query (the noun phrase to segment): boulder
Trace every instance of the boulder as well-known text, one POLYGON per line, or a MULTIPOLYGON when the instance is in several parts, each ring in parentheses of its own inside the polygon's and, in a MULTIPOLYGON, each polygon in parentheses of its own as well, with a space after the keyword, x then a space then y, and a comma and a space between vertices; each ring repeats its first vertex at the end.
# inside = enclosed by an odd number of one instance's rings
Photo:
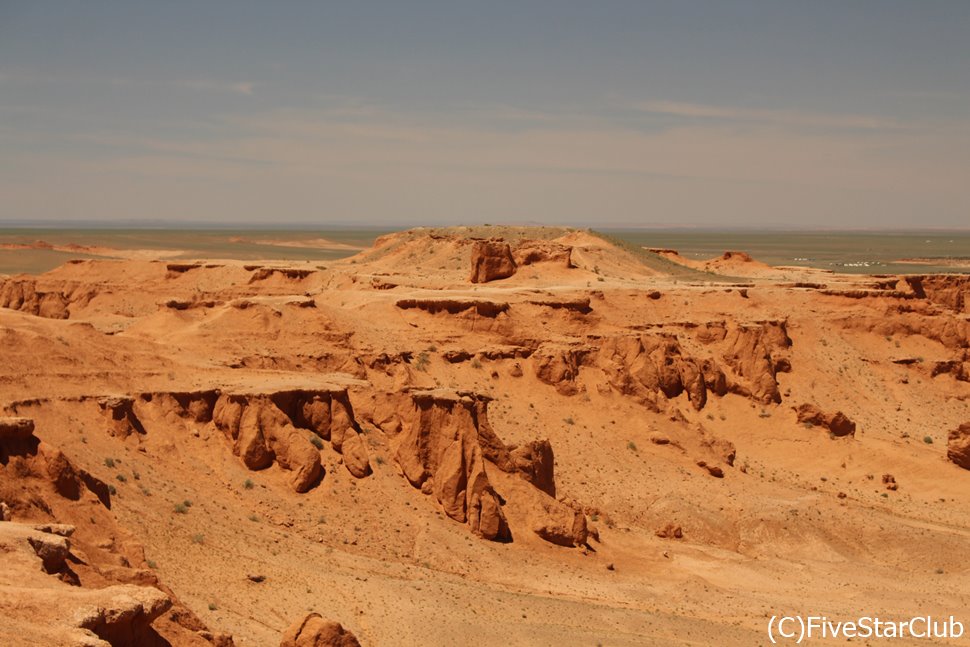
POLYGON ((360 644, 353 633, 345 629, 337 622, 325 620, 317 613, 309 613, 303 618, 290 625, 283 634, 280 647, 360 647, 360 644))
POLYGON ((580 546, 586 543, 588 533, 585 515, 578 511, 550 497, 536 498, 530 517, 533 532, 541 538, 551 543, 563 546, 580 546))
POLYGON ((961 424, 958 428, 951 431, 948 435, 947 457, 953 463, 965 469, 970 470, 970 422, 961 424))
POLYGON ((833 435, 838 436, 854 435, 856 428, 856 424, 843 413, 840 411, 833 413, 825 413, 820 408, 813 404, 809 403, 804 403, 795 409, 797 417, 798 423, 806 423, 827 428, 833 435))
POLYGON ((134 647, 145 644, 153 644, 157 636, 151 627, 151 623, 172 607, 172 601, 168 595, 155 588, 129 585, 118 585, 99 590, 98 604, 83 606, 75 613, 73 624, 78 627, 90 631, 114 647, 134 647))
POLYGON ((494 240, 492 241, 478 241, 473 245, 471 253, 471 267, 470 282, 475 283, 482 283, 510 277, 515 273, 517 268, 516 263, 512 256, 510 246, 502 240, 494 240))

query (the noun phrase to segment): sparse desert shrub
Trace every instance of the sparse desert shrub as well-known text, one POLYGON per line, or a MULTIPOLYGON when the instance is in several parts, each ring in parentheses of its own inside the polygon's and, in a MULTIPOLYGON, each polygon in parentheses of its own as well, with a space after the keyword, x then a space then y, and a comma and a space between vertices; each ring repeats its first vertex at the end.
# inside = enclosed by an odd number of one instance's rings
POLYGON ((426 372, 429 364, 429 357, 427 352, 421 352, 418 356, 415 366, 416 369, 423 372, 426 372))
POLYGON ((157 567, 157 563, 155 561, 151 560, 147 560, 147 564, 149 568, 154 569, 158 568, 157 567))
POLYGON ((114 468, 115 466, 115 460, 109 457, 104 459, 104 465, 109 468, 114 468))
POLYGON ((471 361, 471 367, 477 369, 483 368, 482 367, 482 365, 480 361, 476 358, 471 361))
POLYGON ((200 533, 199 533, 192 535, 192 542, 196 544, 203 544, 204 542, 204 535, 200 533))
POLYGON ((255 513, 248 515, 248 519, 253 522, 259 522, 259 517, 255 513))
POLYGON ((217 605, 214 603, 210 603, 208 604, 208 608, 210 611, 214 611, 218 609, 217 605))
POLYGON ((569 425, 574 425, 575 423, 574 419, 572 417, 568 417, 564 419, 564 422, 569 425))
POLYGON ((249 490, 253 489, 254 485, 253 481, 252 480, 247 478, 244 482, 243 486, 245 490, 246 489, 249 490))
POLYGON ((182 503, 175 504, 173 509, 175 513, 180 514, 187 514, 188 510, 188 506, 182 503))
POLYGON ((923 437, 923 442, 927 444, 933 444, 933 442, 934 442, 932 437, 928 435, 927 435, 923 437))
POLYGON ((124 482, 123 483, 127 481, 127 477, 123 474, 120 474, 120 473, 116 475, 116 479, 120 482, 124 482))
POLYGON ((318 450, 322 450, 324 446, 323 441, 319 437, 315 435, 311 435, 310 440, 311 444, 318 450))
POLYGON ((628 441, 626 446, 628 450, 636 452, 637 450, 637 445, 632 441, 628 441))

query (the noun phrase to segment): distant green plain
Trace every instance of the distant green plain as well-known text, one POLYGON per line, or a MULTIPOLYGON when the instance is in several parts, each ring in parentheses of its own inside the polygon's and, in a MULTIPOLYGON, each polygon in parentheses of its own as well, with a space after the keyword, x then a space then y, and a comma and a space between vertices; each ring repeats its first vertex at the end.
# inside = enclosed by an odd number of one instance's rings
MULTIPOLYGON (((637 247, 674 249, 688 259, 704 259, 718 256, 728 250, 747 252, 758 260, 773 265, 801 265, 841 272, 870 274, 901 273, 970 272, 970 232, 780 232, 669 230, 617 230, 603 232, 637 247), (907 258, 925 259, 921 264, 898 263, 907 258)), ((0 228, 0 244, 30 244, 41 241, 57 246, 72 244, 124 249, 181 250, 173 259, 215 258, 247 260, 287 260, 328 261, 356 254, 356 249, 327 249, 286 246, 272 243, 322 239, 359 248, 369 247, 377 237, 390 231, 373 229, 236 229, 42 229, 0 228)), ((0 274, 39 273, 52 269, 71 259, 93 257, 84 253, 43 249, 0 249, 0 274)))

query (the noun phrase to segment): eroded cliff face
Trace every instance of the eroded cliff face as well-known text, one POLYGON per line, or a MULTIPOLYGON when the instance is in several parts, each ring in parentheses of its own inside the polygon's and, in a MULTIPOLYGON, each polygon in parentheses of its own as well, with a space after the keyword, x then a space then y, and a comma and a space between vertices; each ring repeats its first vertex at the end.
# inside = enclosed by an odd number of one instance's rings
POLYGON ((471 266, 470 283, 485 283, 511 277, 522 267, 542 263, 546 263, 566 269, 574 268, 572 260, 572 247, 555 241, 535 240, 520 240, 513 245, 501 239, 473 241, 470 254, 471 266))
POLYGON ((194 423, 203 425, 210 422, 222 433, 244 465, 251 470, 264 470, 275 464, 288 473, 291 485, 296 492, 303 493, 316 486, 324 475, 319 453, 325 440, 342 457, 347 470, 357 478, 364 478, 371 473, 370 459, 345 388, 328 390, 285 390, 265 392, 223 392, 216 390, 192 392, 143 394, 141 398, 146 404, 194 423))
MULTIPOLYGON (((142 599, 125 589, 126 602, 90 598, 110 615, 140 618, 121 633, 188 632, 193 640, 214 642, 153 576, 160 572, 211 626, 243 631, 246 644, 274 644, 294 618, 287 640, 312 643, 356 634, 365 645, 393 642, 414 618, 449 635, 488 631, 505 613, 476 604, 484 594, 499 598, 516 589, 511 606, 530 616, 508 626, 525 643, 553 616, 578 619, 555 635, 599 639, 580 626, 604 628, 598 609, 608 609, 630 634, 602 636, 651 642, 636 629, 645 612, 704 615, 728 605, 733 618, 764 599, 705 598, 702 606, 667 597, 712 562, 725 578, 773 580, 792 567, 814 578, 819 601, 851 606, 855 598, 830 590, 827 565, 891 583, 902 572, 931 598, 938 582, 957 576, 968 545, 964 536, 932 529, 967 526, 962 493, 970 435, 964 428, 970 362, 964 277, 856 277, 769 267, 737 253, 695 267, 751 280, 695 274, 671 276, 670 266, 692 267, 692 260, 672 253, 625 251, 578 231, 539 241, 506 235, 479 265, 487 282, 468 282, 474 245, 492 235, 477 231, 467 236, 421 232, 392 236, 351 261, 304 264, 84 262, 35 279, 3 282, 0 335, 7 363, 0 362, 0 407, 38 421, 7 423, 0 459, 0 497, 19 529, 6 544, 33 576, 74 590, 67 568, 92 592, 121 584, 158 590, 142 599), (888 544, 912 546, 946 575, 926 571, 881 549, 888 544), (161 566, 154 568, 112 518, 123 520, 161 566), (347 629, 306 614, 310 596, 347 629), (70 538, 56 534, 57 521, 77 526, 70 538)), ((90 632, 111 633, 95 613, 83 622, 90 632)), ((57 588, 56 599, 79 601, 57 588)))
POLYGON ((554 498, 555 487, 553 448, 547 440, 535 440, 521 446, 507 446, 495 433, 488 421, 487 409, 490 398, 479 394, 438 389, 427 391, 419 390, 377 397, 369 414, 375 424, 391 436, 393 455, 409 483, 437 500, 448 517, 469 526, 474 534, 496 541, 513 541, 517 532, 527 528, 510 528, 504 509, 528 509, 527 529, 548 541, 569 546, 580 546, 586 543, 586 523, 584 515, 554 498), (494 469, 515 477, 515 496, 496 489, 490 476, 494 469))
POLYGON ((86 305, 100 290, 75 283, 56 288, 46 289, 38 286, 38 282, 34 279, 13 278, 0 282, 0 307, 7 308, 46 318, 57 319, 68 319, 71 314, 71 308, 73 304, 86 305))
POLYGON ((792 343, 783 320, 749 324, 706 326, 698 330, 690 327, 681 333, 656 333, 617 335, 588 339, 581 345, 542 344, 532 356, 535 374, 541 381, 554 386, 562 395, 573 395, 584 389, 580 379, 581 370, 602 371, 610 388, 621 394, 633 397, 646 406, 658 411, 661 402, 686 394, 691 406, 697 410, 703 409, 710 395, 722 396, 731 391, 765 404, 782 402, 776 374, 792 370, 787 351, 792 343), (681 335, 698 351, 687 351, 682 344, 681 335))

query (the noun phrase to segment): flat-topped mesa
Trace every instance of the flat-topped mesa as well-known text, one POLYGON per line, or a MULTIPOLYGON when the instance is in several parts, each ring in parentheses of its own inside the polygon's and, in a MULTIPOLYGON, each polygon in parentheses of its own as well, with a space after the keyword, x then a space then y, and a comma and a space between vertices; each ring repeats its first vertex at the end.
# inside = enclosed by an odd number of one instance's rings
POLYGON ((586 541, 585 517, 560 503, 550 496, 555 492, 552 449, 548 441, 535 441, 522 447, 507 446, 497 436, 488 422, 487 413, 488 397, 470 392, 435 389, 396 394, 397 404, 375 413, 375 424, 395 436, 392 441, 394 456, 409 482, 427 494, 433 494, 449 518, 468 524, 474 534, 493 541, 512 541, 512 534, 503 509, 503 499, 495 490, 488 476, 486 461, 503 472, 517 475, 529 483, 535 497, 542 500, 545 511, 536 528, 546 528, 554 525, 550 519, 569 516, 569 527, 575 530, 566 541, 556 541, 568 545, 581 545, 586 541))

